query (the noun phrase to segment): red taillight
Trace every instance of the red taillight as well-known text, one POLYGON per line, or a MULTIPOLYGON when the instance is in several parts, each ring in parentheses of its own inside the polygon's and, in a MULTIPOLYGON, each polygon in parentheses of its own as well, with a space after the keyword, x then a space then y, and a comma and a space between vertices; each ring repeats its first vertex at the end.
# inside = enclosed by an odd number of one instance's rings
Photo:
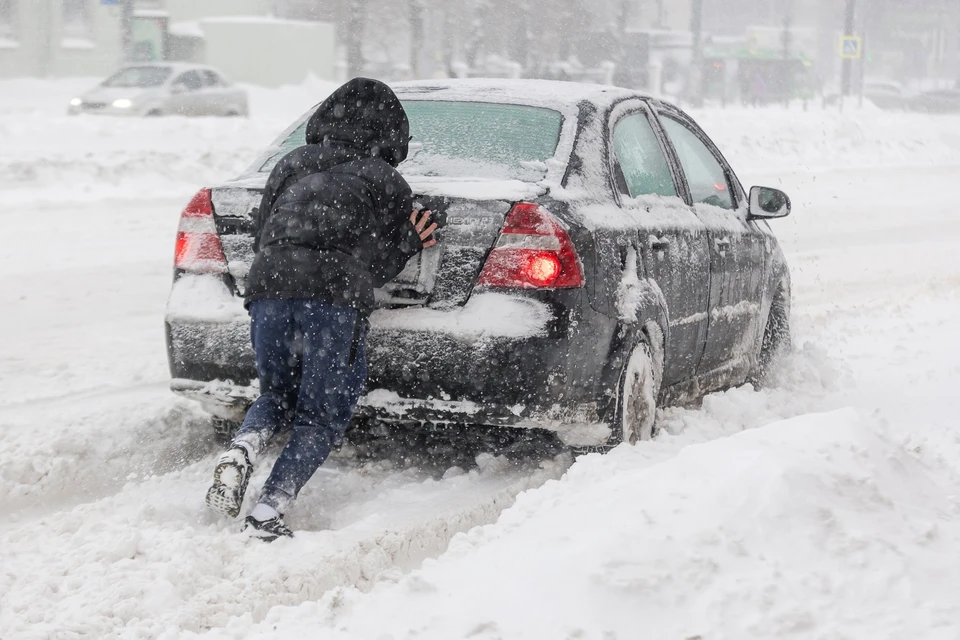
POLYGON ((519 288, 572 288, 584 286, 583 272, 577 255, 569 236, 558 220, 540 205, 528 203, 517 203, 508 215, 501 235, 488 257, 478 281, 479 286, 519 288))
POLYGON ((203 189, 195 195, 182 212, 177 233, 175 256, 175 267, 183 271, 200 274, 220 274, 227 273, 227 263, 217 231, 213 215, 211 193, 210 189, 203 189))

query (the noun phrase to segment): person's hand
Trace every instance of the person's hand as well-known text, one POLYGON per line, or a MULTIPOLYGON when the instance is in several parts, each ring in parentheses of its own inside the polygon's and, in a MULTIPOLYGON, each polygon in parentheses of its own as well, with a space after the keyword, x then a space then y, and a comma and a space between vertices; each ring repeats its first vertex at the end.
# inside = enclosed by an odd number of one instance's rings
POLYGON ((436 245, 436 240, 433 236, 433 232, 436 230, 438 225, 434 223, 427 225, 433 213, 428 210, 422 212, 418 210, 414 210, 411 214, 410 221, 415 227, 422 242, 423 249, 436 245), (418 215, 420 216, 418 221, 418 215))

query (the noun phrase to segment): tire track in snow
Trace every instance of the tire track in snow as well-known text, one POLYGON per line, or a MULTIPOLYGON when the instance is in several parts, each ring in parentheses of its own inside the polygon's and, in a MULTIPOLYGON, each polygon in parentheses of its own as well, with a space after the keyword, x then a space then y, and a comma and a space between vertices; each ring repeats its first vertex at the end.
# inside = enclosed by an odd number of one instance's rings
MULTIPOLYGON (((128 484, 114 495, 0 530, 0 628, 23 640, 71 634, 108 638, 129 635, 152 638, 172 629, 198 632, 223 625, 240 616, 259 621, 271 607, 316 599, 331 588, 345 586, 366 588, 386 572, 411 569, 426 558, 441 554, 456 534, 495 520, 520 492, 561 476, 569 464, 569 456, 514 465, 493 456, 480 456, 478 469, 465 473, 453 468, 438 481, 414 470, 397 471, 384 463, 358 465, 348 460, 333 460, 306 488, 289 520, 298 537, 268 545, 237 533, 240 524, 219 519, 206 511, 202 503, 215 455, 180 470, 128 484)), ((254 495, 271 467, 266 460, 251 483, 250 495, 254 495)))
POLYGON ((5 522, 0 527, 105 496, 117 491, 135 476, 162 474, 179 469, 213 451, 213 440, 207 417, 194 404, 174 398, 163 384, 88 393, 84 392, 59 399, 0 408, 0 429, 4 444, 0 451, 0 514, 5 522))

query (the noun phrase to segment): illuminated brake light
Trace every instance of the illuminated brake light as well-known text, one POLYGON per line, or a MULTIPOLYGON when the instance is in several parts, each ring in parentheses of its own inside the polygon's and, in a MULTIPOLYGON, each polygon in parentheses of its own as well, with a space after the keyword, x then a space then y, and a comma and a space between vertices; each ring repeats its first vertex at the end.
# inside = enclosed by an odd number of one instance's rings
POLYGON ((203 189, 195 195, 182 212, 177 233, 175 253, 175 269, 197 274, 227 274, 227 262, 214 221, 211 193, 210 189, 203 189))
POLYGON ((562 271, 562 268, 559 260, 555 254, 546 252, 542 252, 530 256, 524 266, 525 275, 528 281, 537 286, 546 287, 554 284, 562 271))
POLYGON ((583 272, 576 252, 567 232, 556 218, 540 205, 529 203, 519 203, 514 206, 508 215, 500 237, 488 256, 478 281, 479 286, 511 288, 574 288, 584 286, 583 272))

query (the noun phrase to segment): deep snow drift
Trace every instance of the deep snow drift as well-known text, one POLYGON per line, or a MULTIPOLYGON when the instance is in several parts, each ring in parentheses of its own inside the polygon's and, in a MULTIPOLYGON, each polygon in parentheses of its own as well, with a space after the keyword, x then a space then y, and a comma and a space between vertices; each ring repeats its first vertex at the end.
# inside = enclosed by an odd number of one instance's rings
MULTIPOLYGON (((61 115, 70 96, 89 82, 0 82, 0 198, 6 241, 0 249, 0 440, 0 638, 179 637, 510 638, 767 638, 958 637, 958 529, 960 340, 955 336, 960 297, 960 227, 953 195, 960 172, 960 120, 869 111, 844 113, 736 109, 696 113, 747 183, 782 187, 794 198, 794 215, 772 224, 787 253, 793 274, 796 353, 784 364, 777 387, 758 391, 746 387, 708 396, 699 407, 662 410, 659 440, 600 456, 531 458, 518 464, 484 456, 474 471, 398 469, 389 463, 359 463, 345 450, 317 475, 290 519, 299 537, 269 545, 244 539, 233 524, 206 514, 201 503, 217 451, 199 410, 168 395, 163 323, 178 212, 197 188, 239 172, 294 117, 324 96, 322 85, 254 93, 251 120, 70 118, 61 115)), ((269 471, 265 464, 252 481, 253 493, 269 471)))
POLYGON ((956 598, 960 577, 953 568, 960 555, 960 512, 955 496, 956 478, 931 473, 917 455, 887 438, 851 409, 825 414, 811 414, 676 451, 669 441, 648 447, 620 447, 604 460, 595 455, 577 462, 563 479, 525 494, 493 524, 456 538, 446 554, 394 584, 382 585, 368 595, 338 591, 294 611, 274 611, 252 637, 276 638, 307 637, 324 627, 334 638, 665 638, 902 637, 924 628, 923 638, 957 637, 956 598))

